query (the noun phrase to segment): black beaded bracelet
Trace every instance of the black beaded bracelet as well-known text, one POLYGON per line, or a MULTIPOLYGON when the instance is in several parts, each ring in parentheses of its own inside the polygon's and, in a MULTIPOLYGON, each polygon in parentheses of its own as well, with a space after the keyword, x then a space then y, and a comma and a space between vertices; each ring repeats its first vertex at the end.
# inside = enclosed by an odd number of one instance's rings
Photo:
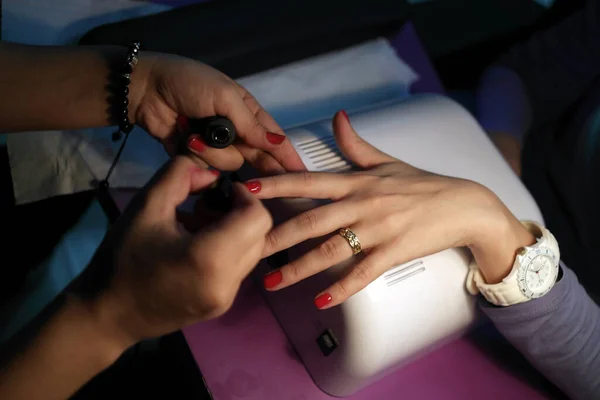
POLYGON ((128 96, 129 92, 129 86, 131 82, 131 75, 135 66, 138 61, 138 55, 140 48, 140 42, 134 42, 129 46, 127 55, 121 67, 113 72, 113 79, 112 114, 113 121, 118 125, 118 130, 113 133, 113 141, 119 141, 124 134, 127 135, 132 131, 133 125, 128 118, 129 112, 128 106, 129 104, 128 96))
POLYGON ((113 123, 118 126, 117 130, 112 134, 112 140, 116 142, 125 135, 125 139, 122 143, 104 179, 98 183, 99 189, 106 190, 109 186, 109 179, 113 171, 116 166, 127 141, 127 139, 134 126, 129 119, 129 102, 128 98, 129 92, 129 87, 133 70, 138 61, 138 57, 140 46, 140 42, 134 42, 129 46, 127 54, 124 61, 120 61, 111 67, 108 89, 111 93, 110 100, 110 104, 111 118, 113 123))

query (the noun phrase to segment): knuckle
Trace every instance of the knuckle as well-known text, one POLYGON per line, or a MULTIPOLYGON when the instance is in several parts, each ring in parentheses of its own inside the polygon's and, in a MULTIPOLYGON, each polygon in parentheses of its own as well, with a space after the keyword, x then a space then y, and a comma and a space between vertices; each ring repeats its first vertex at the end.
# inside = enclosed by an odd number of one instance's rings
POLYGON ((297 261, 291 261, 285 268, 285 272, 288 277, 288 281, 289 280, 294 282, 299 280, 302 276, 302 269, 300 265, 297 261))
POLYGON ((371 282, 372 274, 372 269, 368 262, 364 261, 356 265, 353 269, 351 275, 353 279, 361 284, 361 287, 371 282))
POLYGON ((311 210, 310 210, 299 215, 296 220, 297 223, 299 228, 309 228, 310 230, 314 230, 317 226, 317 216, 315 211, 311 210))
POLYGON ((258 131, 260 131, 262 136, 264 129, 262 125, 256 116, 255 114, 252 119, 252 129, 258 131))
POLYGON ((393 176, 387 176, 380 178, 381 180, 381 185, 382 187, 387 189, 392 188, 397 188, 400 183, 400 179, 397 178, 399 177, 393 176))
POLYGON ((337 259, 339 255, 339 248, 333 240, 327 240, 319 246, 319 250, 322 256, 323 255, 327 260, 337 259))
POLYGON ((362 187, 368 186, 374 182, 375 181, 379 179, 379 177, 371 174, 367 172, 357 172, 359 173, 354 173, 351 177, 352 181, 362 187))
POLYGON ((310 187, 313 185, 314 177, 312 173, 308 171, 305 171, 301 173, 301 178, 304 185, 304 186, 309 187, 310 187))
POLYGON ((227 84, 222 85, 222 89, 221 90, 220 95, 222 99, 228 102, 232 102, 240 98, 240 95, 238 91, 235 86, 235 85, 225 83, 227 84))
POLYGON ((263 185, 268 187, 271 188, 272 191, 276 193, 278 188, 278 181, 277 177, 268 177, 262 179, 263 185))
POLYGON ((272 228, 273 224, 273 220, 271 214, 259 203, 252 211, 251 220, 256 222, 252 227, 254 232, 254 228, 258 228, 260 232, 264 232, 268 231, 272 228))
POLYGON ((380 227, 384 230, 388 232, 394 232, 397 230, 398 220, 395 214, 391 213, 389 214, 388 214, 384 217, 383 218, 380 223, 380 227))
POLYGON ((275 232, 271 231, 267 233, 265 238, 266 242, 268 248, 272 249, 276 249, 278 244, 278 238, 275 232))
POLYGON ((263 208, 263 214, 262 212, 263 218, 264 229, 268 231, 272 229, 274 224, 273 218, 271 214, 265 210, 263 208))
POLYGON ((383 205, 383 202, 381 197, 377 195, 372 195, 365 197, 363 200, 365 204, 364 205, 365 209, 370 210, 380 210, 383 205))
POLYGON ((343 281, 338 281, 335 285, 335 286, 337 290, 336 290, 339 294, 339 298, 341 301, 345 301, 349 296, 350 295, 347 288, 346 283, 343 281))
POLYGON ((211 293, 205 298, 207 312, 211 317, 215 317, 220 316, 227 312, 231 307, 233 303, 235 296, 230 293, 231 291, 224 288, 219 288, 221 289, 211 291, 211 293))

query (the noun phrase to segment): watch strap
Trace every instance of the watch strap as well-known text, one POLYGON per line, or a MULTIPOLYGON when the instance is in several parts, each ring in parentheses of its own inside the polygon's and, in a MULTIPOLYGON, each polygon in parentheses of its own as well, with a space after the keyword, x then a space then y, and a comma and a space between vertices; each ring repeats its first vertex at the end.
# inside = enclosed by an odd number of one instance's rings
MULTIPOLYGON (((467 279, 467 290, 473 295, 481 294, 489 302, 495 305, 502 306, 507 306, 521 303, 531 300, 521 292, 515 280, 513 283, 506 281, 514 275, 512 273, 500 283, 491 285, 486 283, 474 258, 469 265, 469 273, 467 279)), ((513 265, 513 272, 515 267, 513 265)))
MULTIPOLYGON (((479 268, 474 258, 470 263, 466 286, 469 293, 474 295, 481 293, 488 302, 500 306, 507 306, 522 303, 532 299, 522 293, 517 282, 517 270, 521 267, 520 257, 517 255, 511 273, 500 282, 496 284, 487 284, 484 279, 479 268)), ((558 244, 552 233, 538 223, 531 221, 522 221, 523 226, 536 237, 537 241, 534 245, 528 247, 529 249, 539 247, 547 247, 556 255, 556 259, 559 260, 560 256, 558 244)))

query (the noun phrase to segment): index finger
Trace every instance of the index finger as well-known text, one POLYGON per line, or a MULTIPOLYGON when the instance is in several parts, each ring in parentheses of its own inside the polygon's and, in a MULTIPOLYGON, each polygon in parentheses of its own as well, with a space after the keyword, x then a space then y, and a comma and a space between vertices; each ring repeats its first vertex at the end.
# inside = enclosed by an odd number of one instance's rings
MULTIPOLYGON (((284 135, 284 131, 274 119, 260 104, 253 95, 242 86, 238 84, 239 89, 242 95, 243 100, 262 126, 269 132, 284 135)), ((299 155, 289 140, 282 141, 281 147, 271 152, 272 156, 288 171, 292 172, 297 171, 304 171, 306 168, 299 155)))
POLYGON ((181 156, 177 156, 165 164, 153 177, 145 187, 140 198, 144 198, 146 202, 147 207, 154 210, 155 216, 175 215, 176 208, 184 202, 188 197, 192 193, 207 187, 217 179, 217 172, 198 167, 189 157, 181 156))
POLYGON ((281 198, 291 198, 298 197, 316 199, 328 199, 337 200, 346 196, 353 190, 357 176, 353 175, 339 174, 319 172, 303 172, 301 173, 291 173, 263 178, 246 182, 246 187, 258 197, 262 199, 281 198))

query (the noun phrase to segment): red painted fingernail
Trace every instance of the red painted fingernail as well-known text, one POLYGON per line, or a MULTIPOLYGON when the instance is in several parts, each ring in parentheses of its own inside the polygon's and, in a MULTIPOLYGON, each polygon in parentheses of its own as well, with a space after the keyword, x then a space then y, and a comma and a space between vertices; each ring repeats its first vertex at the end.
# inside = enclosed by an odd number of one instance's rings
POLYGON ((220 171, 219 170, 211 169, 210 168, 209 172, 218 177, 220 175, 220 171))
POLYGON ((267 140, 271 143, 277 145, 281 144, 285 139, 285 136, 280 134, 269 132, 267 132, 266 135, 267 140))
POLYGON ((268 274, 263 277, 263 283, 265 288, 267 289, 271 289, 275 287, 281 283, 282 279, 282 274, 280 270, 276 270, 268 274))
POLYGON ((349 122, 349 117, 346 111, 344 110, 340 110, 340 114, 349 122))
POLYGON ((260 181, 249 181, 251 182, 247 182, 244 184, 251 193, 258 193, 261 189, 261 185, 260 181))
POLYGON ((190 129, 189 122, 188 118, 182 115, 181 115, 177 117, 177 122, 178 130, 182 132, 189 132, 190 129))
POLYGON ((332 296, 328 293, 323 293, 315 298, 314 302, 316 307, 320 309, 323 308, 329 304, 332 300, 332 296))
POLYGON ((200 137, 195 135, 193 135, 189 137, 188 142, 188 147, 192 150, 197 152, 201 152, 205 150, 206 146, 200 137))

